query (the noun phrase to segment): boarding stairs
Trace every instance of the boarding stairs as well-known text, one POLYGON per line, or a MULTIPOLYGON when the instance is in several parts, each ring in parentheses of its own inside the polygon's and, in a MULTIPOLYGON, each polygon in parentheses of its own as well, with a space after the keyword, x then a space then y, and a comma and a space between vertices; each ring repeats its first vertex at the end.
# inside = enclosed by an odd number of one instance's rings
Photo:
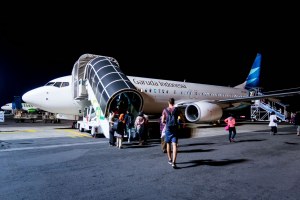
POLYGON ((73 86, 74 89, 73 94, 73 98, 78 101, 87 101, 91 104, 86 106, 92 106, 96 116, 88 120, 92 120, 91 125, 99 124, 99 130, 103 133, 106 138, 109 138, 109 127, 108 116, 110 111, 118 110, 119 113, 125 113, 128 109, 131 113, 136 114, 143 108, 143 99, 141 95, 125 74, 120 69, 118 62, 113 58, 104 56, 89 54, 83 54, 74 65, 72 72, 73 86))
MULTIPOLYGON (((251 105, 251 119, 254 121, 269 121, 269 117, 271 113, 271 112, 275 112, 276 116, 282 121, 285 121, 286 119, 286 115, 283 113, 286 113, 286 107, 288 106, 276 100, 274 100, 270 98, 266 99, 255 100, 254 103, 254 104, 251 105)), ((259 91, 256 91, 255 95, 263 95, 263 93, 259 91)))

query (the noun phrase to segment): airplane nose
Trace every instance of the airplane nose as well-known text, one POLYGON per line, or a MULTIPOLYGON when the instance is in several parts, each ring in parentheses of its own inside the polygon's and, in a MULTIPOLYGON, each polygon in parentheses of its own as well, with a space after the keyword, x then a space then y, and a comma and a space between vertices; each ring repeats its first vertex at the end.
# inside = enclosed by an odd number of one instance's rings
POLYGON ((34 106, 37 106, 40 102, 41 96, 40 92, 36 89, 29 91, 25 93, 22 97, 22 100, 25 102, 34 106))
POLYGON ((22 100, 27 103, 31 103, 32 99, 32 92, 30 91, 28 92, 27 92, 22 96, 22 100))

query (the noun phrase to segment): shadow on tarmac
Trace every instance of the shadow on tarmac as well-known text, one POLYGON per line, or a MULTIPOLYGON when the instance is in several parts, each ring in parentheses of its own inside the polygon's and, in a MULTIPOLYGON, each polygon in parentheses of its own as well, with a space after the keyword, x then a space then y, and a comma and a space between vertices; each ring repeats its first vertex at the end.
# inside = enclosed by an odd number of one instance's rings
POLYGON ((192 150, 177 150, 178 153, 193 153, 206 152, 210 152, 215 150, 217 149, 204 149, 206 150, 200 149, 194 149, 192 150))
POLYGON ((236 140, 235 143, 249 142, 259 142, 267 140, 265 139, 249 139, 247 140, 236 140))
POLYGON ((246 162, 249 160, 247 159, 232 159, 217 161, 209 159, 207 160, 192 160, 188 162, 177 162, 177 164, 191 164, 186 166, 181 167, 177 167, 177 169, 186 168, 196 167, 199 166, 203 165, 214 166, 224 166, 228 165, 241 163, 246 162))

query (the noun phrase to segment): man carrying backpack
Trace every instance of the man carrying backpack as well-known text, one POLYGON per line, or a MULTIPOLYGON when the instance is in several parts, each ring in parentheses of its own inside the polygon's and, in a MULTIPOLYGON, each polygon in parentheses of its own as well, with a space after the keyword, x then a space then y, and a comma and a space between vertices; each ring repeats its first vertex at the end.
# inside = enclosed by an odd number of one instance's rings
POLYGON ((167 144, 167 149, 168 163, 171 164, 174 169, 177 168, 176 163, 177 153, 178 133, 178 119, 179 115, 182 121, 184 118, 180 110, 174 106, 175 101, 174 98, 170 98, 168 102, 169 106, 163 110, 162 115, 162 123, 164 123, 166 127, 165 136, 165 141, 167 144), (172 152, 173 154, 171 156, 171 142, 172 144, 172 152))
POLYGON ((125 116, 126 132, 126 133, 128 137, 128 143, 130 143, 132 137, 132 139, 135 139, 134 129, 133 130, 134 126, 134 117, 132 113, 131 114, 129 110, 127 110, 125 116), (133 133, 134 135, 132 135, 133 133))

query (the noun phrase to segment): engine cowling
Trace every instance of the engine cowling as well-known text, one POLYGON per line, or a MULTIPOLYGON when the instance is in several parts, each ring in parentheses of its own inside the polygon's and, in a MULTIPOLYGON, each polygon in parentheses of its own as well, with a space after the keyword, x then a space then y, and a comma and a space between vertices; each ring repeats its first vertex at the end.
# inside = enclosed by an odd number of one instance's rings
POLYGON ((185 109, 185 115, 186 119, 190 122, 200 123, 201 122, 213 122, 219 120, 222 116, 223 112, 221 107, 215 104, 210 103, 206 102, 194 102, 196 103, 189 104, 185 109))

